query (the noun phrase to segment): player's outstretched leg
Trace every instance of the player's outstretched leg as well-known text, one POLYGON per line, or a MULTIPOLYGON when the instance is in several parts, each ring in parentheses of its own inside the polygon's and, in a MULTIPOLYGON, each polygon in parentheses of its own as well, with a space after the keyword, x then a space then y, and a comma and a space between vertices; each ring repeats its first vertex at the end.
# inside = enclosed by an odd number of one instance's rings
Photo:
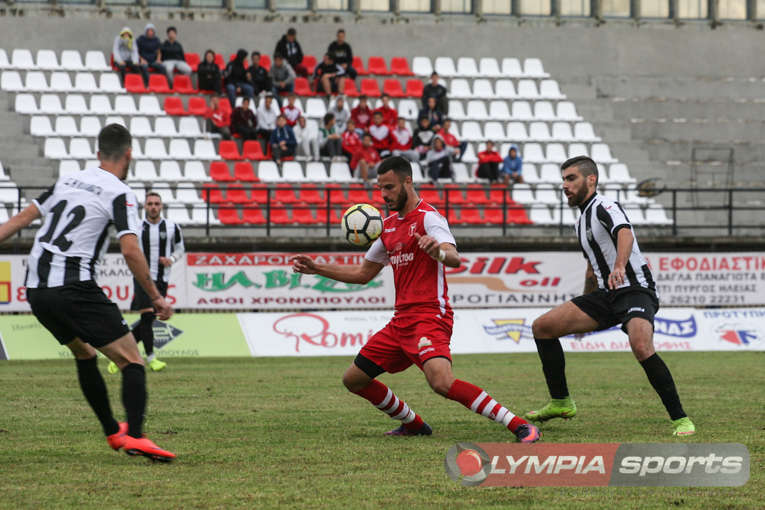
POLYGON ((633 353, 643 368, 650 383, 659 396, 669 415, 674 428, 673 435, 680 436, 694 435, 695 431, 695 425, 687 416, 682 407, 673 378, 668 368, 659 355, 655 352, 652 339, 653 333, 653 327, 649 321, 638 316, 628 321, 626 327, 633 353))
POLYGON ((472 411, 503 425, 513 433, 521 443, 532 443, 538 441, 540 437, 539 429, 525 420, 515 415, 495 400, 482 389, 468 382, 457 379, 452 375, 450 360, 442 357, 428 359, 423 365, 423 370, 429 383, 435 392, 449 399, 460 403, 472 411))
POLYGON ((386 435, 404 436, 415 435, 432 435, 432 428, 404 402, 400 399, 384 384, 377 380, 372 378, 364 372, 354 363, 346 371, 343 377, 343 382, 348 390, 366 399, 373 405, 392 418, 401 422, 399 427, 386 433, 386 435))
POLYGON ((156 314, 152 311, 145 311, 141 313, 140 320, 138 327, 140 330, 140 338, 143 343, 149 367, 154 371, 159 371, 165 368, 167 364, 157 359, 154 350, 154 339, 153 324, 156 318, 156 314))

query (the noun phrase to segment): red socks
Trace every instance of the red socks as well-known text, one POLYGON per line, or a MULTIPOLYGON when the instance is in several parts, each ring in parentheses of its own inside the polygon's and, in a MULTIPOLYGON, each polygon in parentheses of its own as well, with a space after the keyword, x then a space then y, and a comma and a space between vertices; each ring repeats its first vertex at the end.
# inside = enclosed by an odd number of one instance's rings
POLYGON ((424 423, 421 417, 414 412, 409 407, 404 401, 399 399, 386 385, 376 380, 372 380, 372 382, 364 388, 355 393, 366 399, 376 407, 387 414, 393 419, 400 420, 405 427, 410 430, 415 431, 419 430, 424 423))
POLYGON ((455 379, 446 397, 462 404, 469 409, 490 419, 502 424, 508 428, 511 432, 515 432, 518 426, 528 423, 524 420, 516 416, 495 400, 480 388, 468 382, 457 379, 455 379))

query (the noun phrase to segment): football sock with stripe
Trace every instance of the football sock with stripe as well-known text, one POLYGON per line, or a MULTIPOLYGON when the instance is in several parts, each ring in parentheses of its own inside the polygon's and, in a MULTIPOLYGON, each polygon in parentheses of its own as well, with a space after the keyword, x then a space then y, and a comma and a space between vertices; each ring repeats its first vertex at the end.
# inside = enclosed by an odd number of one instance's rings
POLYGON ((535 341, 550 395, 554 399, 564 399, 569 396, 565 374, 565 359, 562 347, 558 338, 548 339, 541 339, 535 338, 535 341))
POLYGON ((457 379, 456 378, 445 397, 462 404, 474 412, 502 424, 514 433, 518 426, 528 423, 523 419, 515 415, 488 395, 484 390, 468 382, 457 379))
POLYGON ((408 430, 417 431, 423 426, 423 419, 413 411, 409 407, 404 401, 399 399, 386 385, 374 379, 366 387, 354 393, 366 399, 376 407, 394 419, 399 420, 408 430))
POLYGON ((130 363, 122 370, 122 400, 127 414, 128 430, 128 435, 135 438, 142 438, 142 428, 146 406, 147 396, 145 374, 144 366, 136 363, 130 363))
POLYGON ((653 355, 640 362, 652 386, 656 391, 673 421, 687 416, 682 407, 671 373, 666 365, 656 352, 653 355))
POLYGON ((104 432, 107 436, 118 432, 119 426, 113 416, 109 401, 107 389, 97 365, 97 357, 87 359, 76 359, 78 377, 81 389, 86 399, 95 413, 101 424, 104 432))

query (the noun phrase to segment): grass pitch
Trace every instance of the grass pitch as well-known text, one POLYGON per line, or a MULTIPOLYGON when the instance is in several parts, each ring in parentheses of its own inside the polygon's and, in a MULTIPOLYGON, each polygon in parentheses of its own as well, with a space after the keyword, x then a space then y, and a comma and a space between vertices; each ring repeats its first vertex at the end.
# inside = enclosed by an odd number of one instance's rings
MULTIPOLYGON (((432 393, 417 368, 380 378, 435 428, 433 437, 389 438, 381 434, 398 424, 342 387, 340 378, 350 358, 170 359, 167 371, 148 374, 149 404, 146 435, 178 455, 175 464, 160 464, 114 452, 107 446, 94 415, 80 394, 73 361, 7 362, 0 364, 0 508, 329 508, 417 508, 734 509, 763 508, 765 444, 763 404, 765 353, 663 353, 674 375, 685 408, 698 427, 694 442, 741 442, 751 453, 751 477, 746 486, 735 488, 465 488, 448 479, 444 470, 444 454, 456 441, 493 442, 514 440, 511 434, 498 425, 432 393)), ((629 353, 567 355, 569 385, 580 411, 575 420, 549 422, 542 427, 545 442, 675 442, 667 416, 639 366, 629 353)), ((536 354, 454 356, 455 376, 478 384, 514 412, 524 412, 545 402, 547 393, 536 354)), ((118 419, 122 417, 119 377, 106 374, 104 359, 100 363, 118 419)))

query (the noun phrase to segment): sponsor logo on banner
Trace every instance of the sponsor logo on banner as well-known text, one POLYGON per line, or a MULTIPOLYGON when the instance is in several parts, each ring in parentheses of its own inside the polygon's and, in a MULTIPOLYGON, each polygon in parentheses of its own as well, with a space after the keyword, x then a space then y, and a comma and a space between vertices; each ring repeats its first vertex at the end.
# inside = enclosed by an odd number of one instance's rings
POLYGON ((507 443, 458 443, 447 451, 445 462, 446 475, 465 486, 495 487, 500 486, 524 487, 529 486, 740 486, 748 482, 750 471, 749 452, 745 446, 737 443, 699 444, 537 444, 533 446, 507 443))
POLYGON ((9 304, 12 300, 12 278, 11 261, 0 261, 0 304, 9 304))
POLYGON ((351 347, 358 348, 362 347, 373 333, 370 329, 366 334, 356 331, 331 331, 329 320, 319 314, 307 313, 296 313, 283 316, 275 320, 272 327, 274 332, 294 343, 294 352, 300 352, 301 346, 310 346, 328 349, 351 347))
POLYGON ((484 332, 492 336, 496 336, 498 340, 503 340, 512 339, 517 345, 522 339, 529 340, 534 340, 531 326, 526 324, 526 319, 522 318, 514 318, 510 319, 492 319, 493 325, 483 325, 484 332))
MULTIPOLYGON (((154 336, 154 345, 157 349, 161 349, 178 337, 183 333, 183 331, 168 323, 155 319, 152 325, 152 328, 154 336)), ((138 325, 140 321, 136 321, 130 325, 131 331, 138 325)))
POLYGON ((749 346, 755 342, 758 342, 762 340, 763 336, 761 332, 750 324, 745 324, 737 323, 729 324, 724 324, 717 328, 717 333, 720 339, 735 345, 745 347, 749 346))

